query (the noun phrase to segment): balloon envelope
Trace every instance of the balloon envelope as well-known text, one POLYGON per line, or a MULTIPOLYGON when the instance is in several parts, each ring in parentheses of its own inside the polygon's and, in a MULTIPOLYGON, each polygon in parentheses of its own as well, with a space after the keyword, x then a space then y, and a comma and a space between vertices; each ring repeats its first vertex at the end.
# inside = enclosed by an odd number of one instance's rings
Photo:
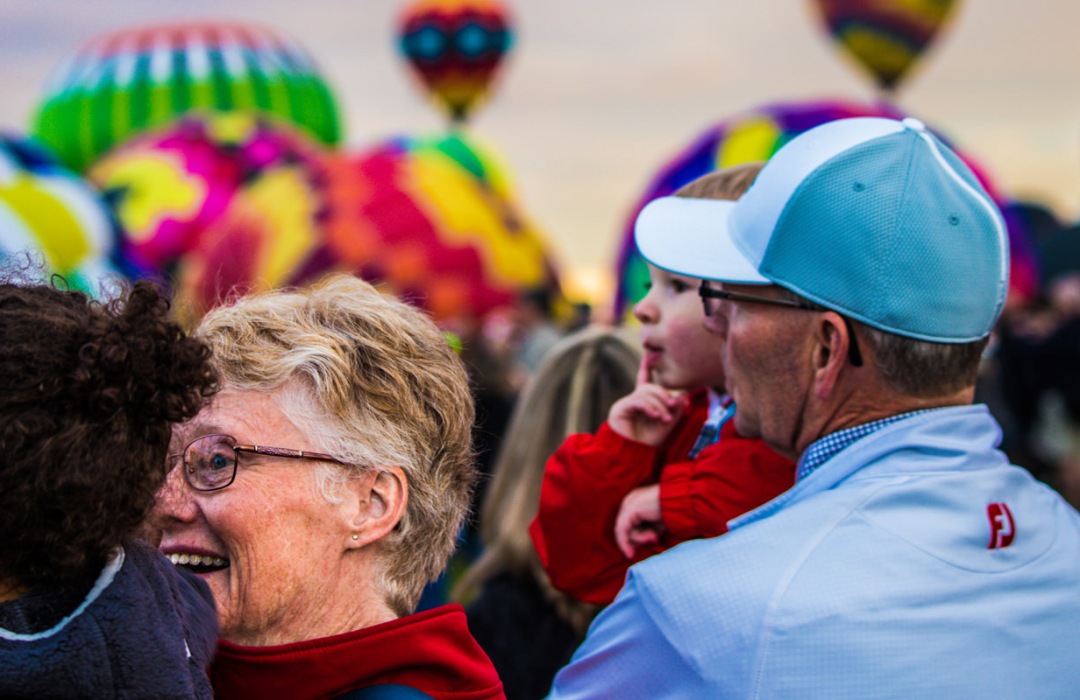
POLYGON ((185 118, 166 129, 133 140, 96 163, 91 174, 108 195, 124 228, 127 259, 140 274, 165 276, 172 281, 178 313, 188 323, 236 293, 305 284, 331 271, 353 273, 429 311, 443 325, 480 317, 517 299, 524 290, 544 289, 558 296, 558 280, 540 232, 519 210, 505 176, 492 154, 455 133, 432 138, 398 137, 356 154, 327 151, 282 124, 244 114, 185 118))
MULTIPOLYGON (((804 131, 829 121, 853 117, 880 117, 903 119, 906 115, 888 104, 867 104, 838 100, 812 100, 774 103, 755 108, 730 118, 707 130, 659 170, 633 208, 624 229, 616 262, 617 287, 614 308, 615 318, 624 318, 631 312, 632 305, 644 297, 649 276, 646 262, 637 250, 633 236, 633 225, 640 210, 652 199, 669 195, 682 186, 714 170, 743 163, 767 160, 786 143, 804 131)), ((1010 293, 1033 294, 1038 284, 1038 274, 1034 248, 1026 233, 1012 217, 1005 216, 1010 246, 1010 293)), ((957 151, 993 199, 1002 206, 1004 200, 982 168, 967 154, 957 151)))
POLYGON ((340 137, 339 118, 333 94, 306 52, 294 42, 261 26, 224 23, 167 25, 127 30, 91 40, 55 72, 35 116, 33 131, 36 137, 53 149, 72 168, 81 171, 103 152, 133 135, 166 124, 191 111, 228 111, 247 110, 274 115, 290 122, 326 144, 336 144, 340 137))
POLYGON ((97 296, 103 294, 102 284, 120 276, 113 260, 116 250, 117 230, 106 203, 98 191, 80 177, 61 165, 54 155, 27 138, 0 133, 0 261, 20 266, 19 256, 28 254, 30 263, 44 263, 44 272, 62 275, 69 286, 97 296))
POLYGON ((314 248, 318 240, 319 173, 326 150, 284 122, 244 112, 228 114, 188 115, 164 129, 139 136, 99 160, 90 171, 90 177, 107 195, 123 230, 123 248, 126 261, 138 276, 163 276, 172 280, 179 310, 192 319, 235 288, 246 290, 284 285, 304 254, 314 248))
POLYGON ((894 90, 943 28, 956 4, 955 0, 814 0, 820 15, 835 44, 872 76, 878 87, 884 90, 894 90))
POLYGON ((496 0, 418 0, 406 8, 399 23, 398 47, 425 86, 455 122, 465 120, 471 111, 488 93, 504 56, 513 41, 509 16, 504 6, 496 0))
POLYGON ((326 252, 338 269, 348 269, 427 309, 438 320, 452 326, 455 319, 478 318, 499 307, 509 305, 525 290, 544 289, 558 296, 558 279, 545 242, 537 227, 519 210, 505 176, 492 154, 457 134, 430 138, 398 137, 357 155, 332 160, 329 178, 329 208, 326 213, 326 252))

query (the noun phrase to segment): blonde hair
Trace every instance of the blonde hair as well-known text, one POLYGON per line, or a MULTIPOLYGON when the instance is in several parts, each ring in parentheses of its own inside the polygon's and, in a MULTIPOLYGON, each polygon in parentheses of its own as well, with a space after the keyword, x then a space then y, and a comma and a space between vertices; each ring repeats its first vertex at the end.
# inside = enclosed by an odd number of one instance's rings
POLYGON ((224 384, 240 390, 272 392, 291 422, 316 439, 319 447, 350 466, 324 466, 319 485, 332 501, 338 483, 360 471, 394 465, 403 469, 409 486, 405 513, 394 531, 381 541, 383 565, 377 580, 391 608, 401 616, 414 610, 425 584, 440 575, 454 549, 457 535, 467 512, 476 475, 471 446, 473 406, 465 369, 441 331, 420 310, 379 292, 366 282, 348 275, 333 275, 306 289, 271 291, 243 298, 207 313, 195 332, 212 346, 214 364, 224 384))
POLYGON ((623 331, 593 325, 566 337, 550 350, 519 398, 495 463, 493 478, 481 508, 480 533, 485 546, 483 555, 468 569, 452 594, 456 600, 467 601, 477 593, 485 580, 503 571, 536 581, 562 618, 581 636, 598 608, 573 599, 553 588, 544 572, 528 534, 528 526, 537 513, 544 465, 569 434, 596 431, 606 418, 612 403, 633 391, 641 348, 623 331))
POLYGON ((733 201, 739 199, 750 187, 765 164, 764 162, 749 162, 714 171, 700 177, 674 191, 673 196, 702 199, 727 200, 733 201))

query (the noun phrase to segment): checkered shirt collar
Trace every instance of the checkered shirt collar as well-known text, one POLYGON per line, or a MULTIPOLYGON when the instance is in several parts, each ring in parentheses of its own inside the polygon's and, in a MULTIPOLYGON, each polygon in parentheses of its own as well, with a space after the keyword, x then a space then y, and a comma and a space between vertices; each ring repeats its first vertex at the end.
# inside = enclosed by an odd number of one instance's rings
POLYGON ((887 426, 902 420, 938 409, 923 409, 888 417, 829 434, 817 440, 808 447, 798 461, 796 481, 802 480, 823 464, 847 447, 859 440, 887 426))

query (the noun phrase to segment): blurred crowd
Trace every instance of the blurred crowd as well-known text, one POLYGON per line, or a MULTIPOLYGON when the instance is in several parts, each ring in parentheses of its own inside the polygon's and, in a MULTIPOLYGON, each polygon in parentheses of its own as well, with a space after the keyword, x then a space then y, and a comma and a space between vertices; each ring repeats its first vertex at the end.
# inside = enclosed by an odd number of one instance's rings
POLYGON ((1039 282, 1026 293, 1013 293, 996 328, 984 362, 977 397, 988 404, 1003 428, 1002 448, 1016 464, 1027 467, 1035 476, 1062 492, 1071 503, 1080 506, 1080 432, 1080 304, 1080 227, 1063 223, 1047 208, 1036 203, 1024 202, 1007 206, 1006 214, 1017 218, 1029 236, 1039 268, 1039 282))

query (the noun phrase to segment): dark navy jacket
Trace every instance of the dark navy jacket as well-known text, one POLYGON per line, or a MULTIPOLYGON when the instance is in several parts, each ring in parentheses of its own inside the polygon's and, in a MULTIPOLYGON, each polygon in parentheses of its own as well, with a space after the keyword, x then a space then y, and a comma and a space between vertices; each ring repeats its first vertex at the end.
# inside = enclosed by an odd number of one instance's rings
POLYGON ((217 622, 208 586, 190 574, 180 570, 156 551, 141 542, 125 545, 106 566, 80 607, 50 629, 34 634, 19 634, 0 627, 0 698, 212 698, 207 671, 217 641, 217 622))

